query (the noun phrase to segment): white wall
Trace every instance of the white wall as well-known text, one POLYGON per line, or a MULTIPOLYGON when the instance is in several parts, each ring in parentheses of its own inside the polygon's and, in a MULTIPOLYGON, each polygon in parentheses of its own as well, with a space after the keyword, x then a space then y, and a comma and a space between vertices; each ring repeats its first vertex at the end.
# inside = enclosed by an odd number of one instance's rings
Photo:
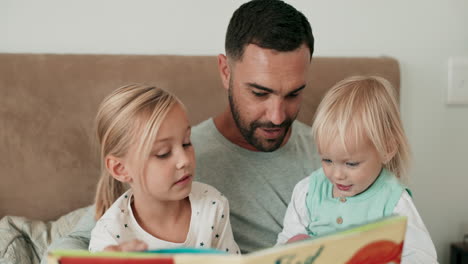
MULTIPOLYGON (((402 80, 402 114, 414 155, 411 185, 415 202, 435 242, 441 263, 448 263, 450 242, 461 240, 462 231, 468 232, 468 169, 468 106, 446 106, 445 101, 447 82, 447 64, 449 56, 468 56, 468 0, 395 0, 391 1, 373 0, 338 0, 334 1, 318 0, 290 0, 293 4, 310 19, 317 42, 315 56, 372 56, 387 55, 397 58, 401 64, 402 80)), ((223 52, 224 35, 231 13, 244 1, 221 1, 217 0, 193 1, 189 0, 169 1, 142 0, 138 1, 103 1, 85 0, 77 1, 45 0, 41 1, 3 0, 0 4, 0 52, 92 53, 169 54, 215 54, 223 52)))

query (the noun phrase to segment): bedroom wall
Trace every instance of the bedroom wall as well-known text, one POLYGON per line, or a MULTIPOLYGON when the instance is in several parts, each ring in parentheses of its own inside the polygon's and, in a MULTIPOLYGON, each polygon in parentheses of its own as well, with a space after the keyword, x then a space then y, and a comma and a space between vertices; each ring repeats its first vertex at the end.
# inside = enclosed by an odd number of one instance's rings
MULTIPOLYGON (((349 1, 293 0, 290 1, 310 19, 317 42, 315 56, 376 56, 385 55, 395 57, 401 63, 402 85, 402 95, 401 108, 406 130, 413 148, 414 160, 411 176, 411 185, 415 202, 435 242, 441 263, 449 263, 449 243, 460 240, 463 232, 468 233, 468 173, 466 167, 468 163, 468 106, 448 106, 445 102, 447 83, 447 63, 450 56, 468 56, 468 2, 464 0, 407 1, 403 0, 387 1, 361 0, 349 1)), ((14 0, 2 0, 0 4, 0 52, 65 53, 103 53, 215 55, 223 51, 224 34, 231 14, 244 1, 193 1, 189 0, 169 1, 95 1, 91 0, 73 1, 50 0, 38 1, 14 0)))

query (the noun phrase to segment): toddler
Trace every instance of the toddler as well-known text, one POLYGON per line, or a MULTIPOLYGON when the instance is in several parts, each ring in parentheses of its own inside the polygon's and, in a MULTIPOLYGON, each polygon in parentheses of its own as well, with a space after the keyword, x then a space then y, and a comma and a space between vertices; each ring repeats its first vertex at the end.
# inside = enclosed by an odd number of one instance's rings
POLYGON ((395 214, 408 216, 408 223, 401 263, 438 263, 434 246, 429 234, 412 200, 410 191, 400 181, 407 171, 409 160, 409 146, 403 128, 394 91, 389 82, 381 77, 351 77, 340 82, 328 91, 318 107, 312 129, 313 134, 322 162, 322 168, 314 172, 296 185, 284 219, 284 228, 278 236, 277 243, 282 244, 321 235, 395 214))

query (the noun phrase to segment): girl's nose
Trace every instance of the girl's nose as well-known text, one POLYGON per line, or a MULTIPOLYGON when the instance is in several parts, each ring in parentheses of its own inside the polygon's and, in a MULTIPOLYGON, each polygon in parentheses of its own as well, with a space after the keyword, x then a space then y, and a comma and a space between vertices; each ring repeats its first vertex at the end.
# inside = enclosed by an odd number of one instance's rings
POLYGON ((181 169, 182 169, 187 165, 183 162, 180 162, 176 164, 176 168, 180 170, 181 169))
POLYGON ((184 168, 188 165, 190 161, 188 156, 186 152, 185 151, 181 151, 178 161, 176 164, 176 169, 180 169, 179 170, 184 168))

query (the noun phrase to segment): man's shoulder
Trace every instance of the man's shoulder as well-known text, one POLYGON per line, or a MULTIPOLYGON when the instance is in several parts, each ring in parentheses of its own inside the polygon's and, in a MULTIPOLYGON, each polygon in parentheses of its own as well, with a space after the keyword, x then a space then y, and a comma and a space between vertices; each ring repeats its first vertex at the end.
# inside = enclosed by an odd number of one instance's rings
POLYGON ((196 148, 198 146, 203 146, 202 149, 208 148, 209 146, 213 144, 213 139, 217 138, 216 131, 217 133, 216 127, 214 124, 213 120, 210 118, 196 125, 192 128, 191 137, 192 142, 196 148))
POLYGON ((298 136, 298 137, 312 139, 312 128, 308 125, 297 120, 293 122, 293 129, 298 136))
POLYGON ((226 152, 226 144, 223 139, 223 135, 220 134, 216 127, 212 118, 210 118, 196 125, 192 129, 191 140, 195 150, 196 157, 199 159, 202 157, 210 158, 210 159, 219 155, 226 152))
POLYGON ((311 132, 311 126, 302 122, 298 120, 296 120, 293 122, 294 126, 296 126, 300 128, 306 130, 310 130, 311 132))
POLYGON ((292 126, 294 136, 292 138, 295 144, 298 145, 299 149, 306 150, 313 153, 315 152, 315 143, 313 138, 312 131, 311 127, 301 122, 296 120, 293 124, 293 128, 292 126))
POLYGON ((203 135, 208 131, 212 130, 214 126, 213 127, 213 122, 211 118, 209 118, 193 126, 192 131, 192 135, 203 135))

